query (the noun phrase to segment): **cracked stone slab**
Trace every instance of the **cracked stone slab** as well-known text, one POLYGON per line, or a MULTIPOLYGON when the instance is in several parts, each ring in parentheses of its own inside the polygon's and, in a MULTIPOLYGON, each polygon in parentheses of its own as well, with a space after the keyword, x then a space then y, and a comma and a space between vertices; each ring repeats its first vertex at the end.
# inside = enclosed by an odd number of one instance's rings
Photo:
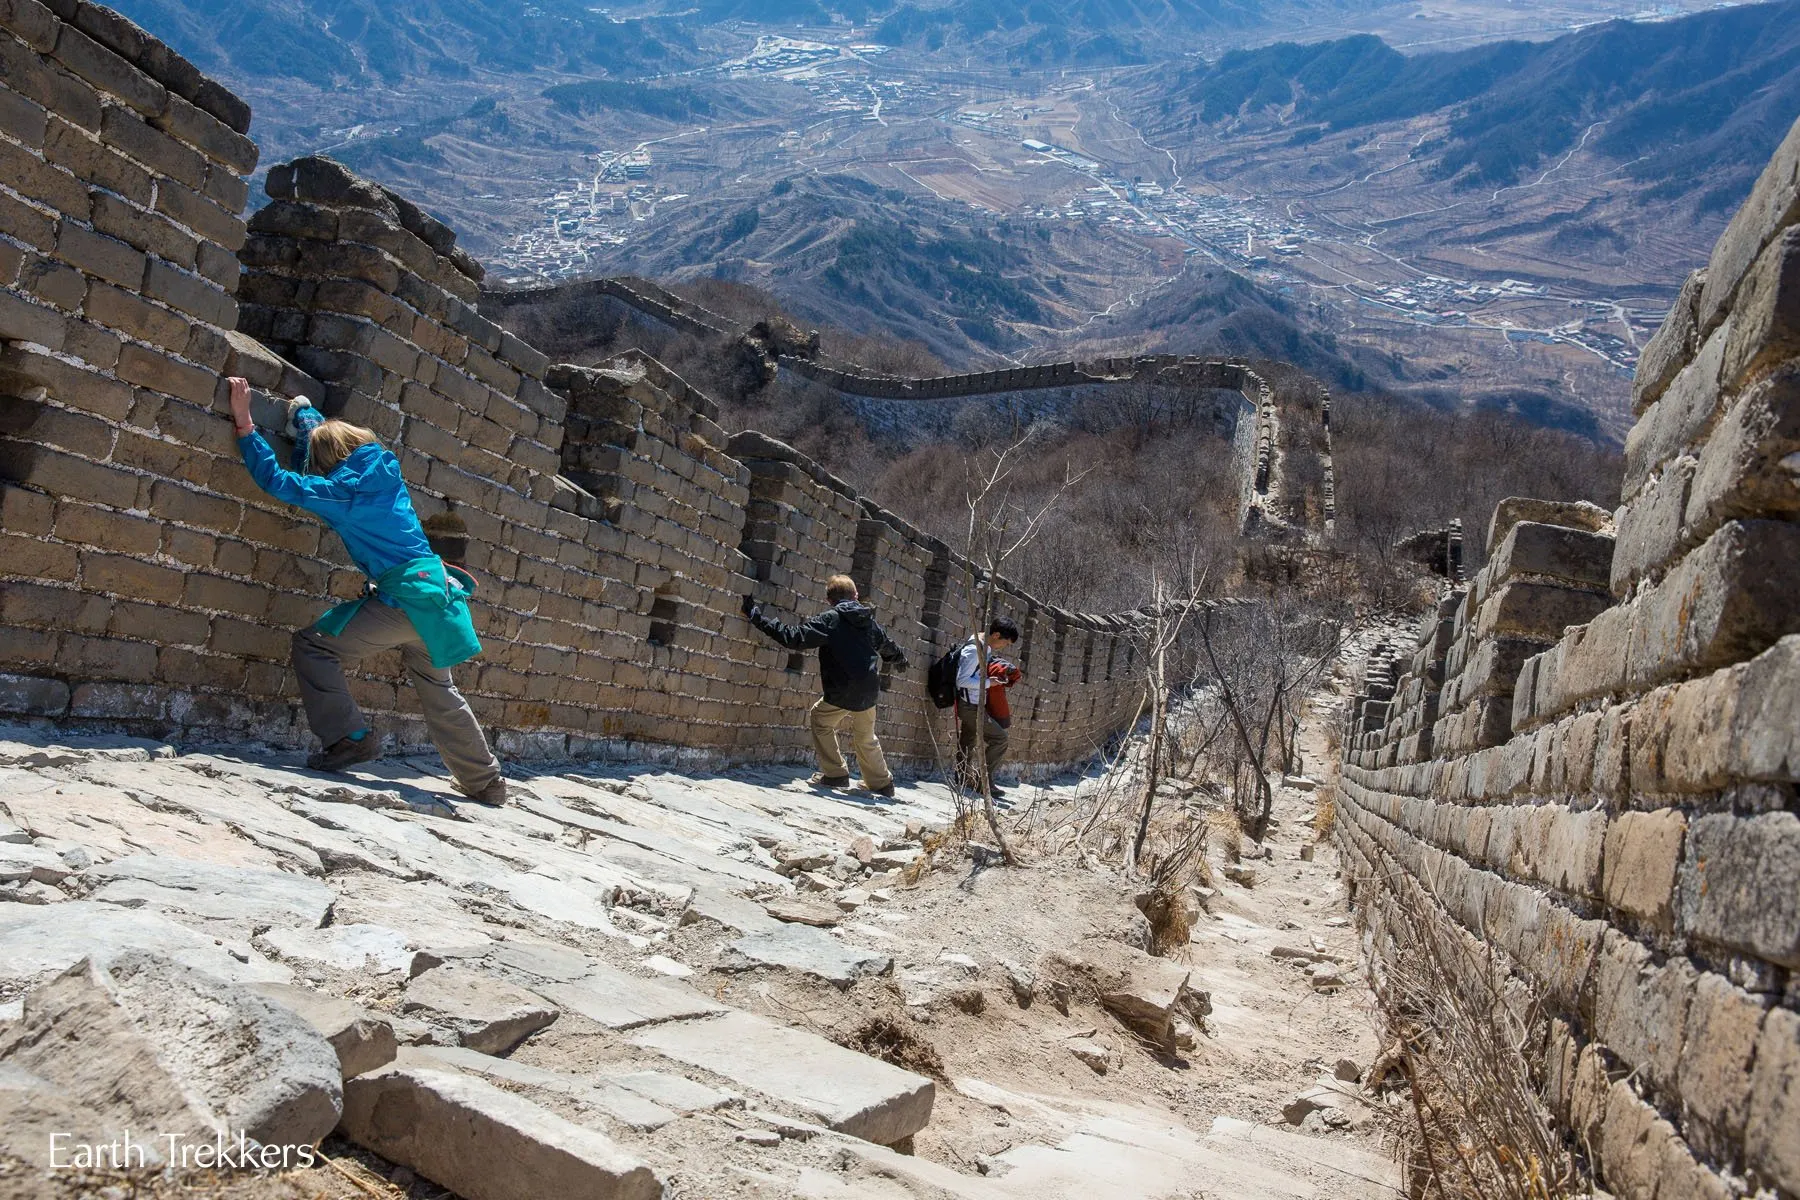
POLYGON ((75 871, 66 860, 51 849, 35 845, 0 842, 0 883, 15 883, 34 882, 52 885, 59 884, 75 871))
POLYGON ((156 912, 82 900, 44 906, 0 905, 0 978, 22 982, 67 969, 85 957, 104 964, 128 949, 152 951, 220 978, 245 982, 289 982, 293 976, 289 968, 271 962, 246 944, 203 935, 156 912))
POLYGON ((544 997, 480 971, 457 965, 444 965, 425 972, 406 984, 401 1011, 421 1016, 454 1032, 463 1046, 488 1054, 506 1053, 532 1033, 556 1021, 558 1009, 544 997))
POLYGON ((762 966, 785 968, 811 975, 843 988, 861 978, 888 974, 894 963, 890 956, 848 946, 818 929, 807 925, 783 924, 773 929, 739 938, 726 949, 720 964, 724 969, 741 970, 762 966))
POLYGON ((701 920, 709 920, 741 933, 759 933, 778 928, 780 923, 760 906, 738 895, 715 888, 701 887, 694 891, 681 915, 680 923, 684 925, 701 920))
POLYGON ((82 876, 93 888, 88 898, 125 907, 169 910, 215 920, 320 928, 329 917, 335 895, 329 886, 297 874, 260 868, 239 868, 156 855, 133 855, 91 868, 82 876))
POLYGON ((911 1135, 929 1123, 936 1088, 931 1080, 839 1046, 807 1031, 785 1027, 753 1014, 733 1010, 715 1019, 663 1024, 631 1035, 631 1042, 675 1060, 717 1074, 749 1090, 808 1114, 831 1129, 888 1146, 911 1135))
POLYGON ((470 1200, 543 1200, 547 1197, 583 1197, 589 1200, 659 1200, 664 1187, 651 1168, 601 1132, 585 1128, 479 1078, 420 1065, 396 1065, 347 1083, 342 1130, 357 1144, 470 1200))
MULTIPOLYGON (((240 1134, 273 1148, 315 1145, 336 1125, 341 1107, 341 1077, 334 1049, 298 1015, 241 986, 156 953, 127 949, 102 965, 86 959, 30 994, 21 1020, 0 1036, 0 1059, 46 1080, 105 1128, 151 1130, 211 1141, 216 1133, 230 1139, 240 1134)), ((19 1131, 8 1122, 6 1139, 17 1152, 19 1131)), ((47 1151, 47 1141, 32 1148, 31 1161, 47 1151)))
POLYGON ((577 1076, 490 1056, 461 1047, 409 1047, 402 1057, 403 1063, 450 1067, 460 1071, 565 1096, 612 1119, 639 1131, 652 1131, 678 1119, 680 1113, 658 1103, 651 1098, 611 1080, 592 1081, 577 1076))
POLYGON ((597 961, 586 976, 573 982, 549 983, 538 989, 544 996, 567 1011, 578 1013, 610 1029, 623 1030, 650 1024, 712 1015, 727 1011, 721 1006, 680 983, 640 978, 597 961))
POLYGON ((274 1003, 296 1014, 324 1038, 336 1053, 342 1079, 348 1079, 382 1067, 393 1061, 397 1051, 396 1037, 390 1020, 345 1000, 298 986, 266 983, 253 985, 253 990, 274 1003))

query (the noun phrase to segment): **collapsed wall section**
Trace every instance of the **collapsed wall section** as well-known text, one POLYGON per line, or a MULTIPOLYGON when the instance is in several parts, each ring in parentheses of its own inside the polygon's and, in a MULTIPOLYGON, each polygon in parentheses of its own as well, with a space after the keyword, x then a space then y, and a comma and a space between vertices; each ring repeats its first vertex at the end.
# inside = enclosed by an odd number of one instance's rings
MULTIPOLYGON (((797 659, 750 628, 738 605, 751 592, 795 620, 823 608, 823 579, 839 571, 859 578, 914 666, 885 692, 882 729, 903 764, 941 763, 951 723, 923 697, 925 664, 963 636, 967 564, 778 442, 728 443, 712 402, 641 353, 598 367, 559 366, 476 311, 482 271, 446 227, 400 196, 319 158, 272 169, 269 204, 245 227, 246 175, 257 161, 246 106, 128 22, 93 4, 10 0, 0 10, 0 539, 0 716, 104 723, 169 737, 307 743, 288 663, 291 634, 363 584, 335 536, 253 486, 236 448, 221 376, 247 375, 264 429, 281 426, 270 395, 306 395, 325 412, 371 427, 395 453, 434 546, 477 578, 476 619, 487 652, 456 672, 460 686, 507 756, 798 757, 809 747, 802 710, 818 694, 814 655, 797 659)), ((1086 756, 1136 710, 1128 679, 1054 682, 1034 675, 1024 690, 1073 715, 1068 729, 1020 738, 1015 762, 1043 764, 1086 756)), ((404 749, 428 744, 415 701, 396 654, 358 663, 349 684, 385 741, 404 749)), ((1002 583, 1008 605, 1027 618, 1041 606, 1002 583)))
POLYGON ((1512 975, 1548 1007, 1529 1065, 1548 1109, 1615 1196, 1800 1195, 1800 653, 1800 265, 1800 124, 1796 126, 1644 355, 1634 387, 1639 420, 1627 441, 1623 503, 1616 516, 1583 506, 1504 501, 1489 533, 1490 564, 1426 620, 1415 642, 1375 658, 1346 730, 1338 826, 1372 956, 1390 971, 1420 936, 1471 935, 1491 943, 1512 975))

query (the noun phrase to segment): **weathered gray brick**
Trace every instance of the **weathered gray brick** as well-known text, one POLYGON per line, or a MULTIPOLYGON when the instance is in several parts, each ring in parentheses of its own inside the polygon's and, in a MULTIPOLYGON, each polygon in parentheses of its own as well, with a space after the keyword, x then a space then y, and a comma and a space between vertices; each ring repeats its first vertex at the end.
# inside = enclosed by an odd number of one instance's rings
POLYGON ((1680 878, 1679 924, 1685 933, 1789 967, 1800 966, 1800 889, 1793 885, 1800 876, 1800 816, 1779 811, 1747 818, 1724 813, 1699 817, 1692 822, 1680 878))
POLYGON ((1668 930, 1673 926, 1675 889, 1687 820, 1680 810, 1667 809, 1649 812, 1624 812, 1613 819, 1607 830, 1604 854, 1604 893, 1607 904, 1657 929, 1668 930))
POLYGON ((1750 1167, 1788 1193, 1800 1193, 1800 1014, 1788 1008, 1776 1008, 1767 1015, 1758 1044, 1745 1137, 1745 1157, 1750 1167))
POLYGON ((1800 539, 1800 525, 1773 521, 1732 521, 1723 526, 1671 571, 1662 582, 1635 602, 1629 678, 1640 687, 1749 659, 1788 634, 1800 631, 1800 539))
POLYGON ((1764 247, 1784 229, 1800 220, 1800 125, 1792 126, 1752 189, 1751 195, 1732 218, 1713 250, 1696 312, 1701 337, 1705 337, 1723 320, 1739 284, 1764 247))
POLYGON ((1650 477, 1672 458, 1698 445, 1721 408, 1720 381, 1730 329, 1728 325, 1715 330, 1704 342, 1692 361, 1678 373, 1661 398, 1641 417, 1626 436, 1626 466, 1621 495, 1626 502, 1632 501, 1650 477))
POLYGON ((1701 453, 1685 510, 1686 535, 1693 540, 1710 534, 1721 522, 1739 517, 1786 517, 1800 511, 1800 367, 1788 366, 1750 386, 1727 411, 1701 453))
POLYGON ((1684 545, 1685 514, 1690 485, 1700 460, 1688 454, 1675 458, 1619 512, 1617 541, 1611 564, 1610 585, 1615 596, 1622 596, 1640 579, 1660 573, 1658 569, 1669 563, 1684 545))
POLYGON ((1599 1039, 1654 1087, 1665 1088, 1674 1084, 1681 1053, 1683 1031, 1697 975, 1687 961, 1672 957, 1658 966, 1647 948, 1625 935, 1609 930, 1594 969, 1594 1030, 1599 1039))
POLYGON ((1696 1146, 1720 1159, 1732 1159, 1743 1137, 1751 1089, 1751 1067, 1767 1006, 1763 1000, 1736 987, 1724 977, 1710 972, 1700 975, 1687 1014, 1677 1089, 1688 1118, 1683 1131, 1696 1146))
POLYGON ((1689 275, 1663 324, 1641 352, 1633 381, 1633 412, 1640 416, 1659 398, 1681 368, 1685 366, 1698 348, 1698 329, 1697 310, 1706 275, 1703 267, 1689 275))
POLYGON ((168 97, 166 89, 108 47, 101 45, 73 26, 65 25, 60 29, 53 55, 72 71, 98 88, 117 97, 147 117, 155 117, 167 109, 168 97))

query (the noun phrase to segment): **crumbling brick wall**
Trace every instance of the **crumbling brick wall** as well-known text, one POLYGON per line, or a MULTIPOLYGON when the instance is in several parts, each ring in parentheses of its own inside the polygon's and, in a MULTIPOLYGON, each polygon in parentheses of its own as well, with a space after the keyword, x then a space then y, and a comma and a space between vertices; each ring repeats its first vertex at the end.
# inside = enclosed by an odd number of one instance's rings
MULTIPOLYGON (((506 755, 782 758, 806 752, 802 710, 816 694, 816 672, 754 632, 738 611, 745 593, 798 615, 822 606, 825 576, 858 572, 916 667, 888 691, 882 722, 902 763, 931 764, 949 726, 922 695, 931 650, 963 636, 956 557, 778 442, 728 443, 712 402, 642 353, 596 368, 558 365, 478 312, 482 271, 445 226, 402 197, 324 160, 300 160, 269 172, 270 202, 245 226, 246 176, 257 160, 245 105, 127 20, 82 0, 0 3, 0 488, 0 717, 99 722, 196 739, 253 737, 287 746, 307 740, 287 663, 290 634, 362 584, 339 543, 314 520, 261 494, 239 461, 220 376, 248 375, 265 418, 269 393, 308 396, 326 412, 370 426, 396 453, 427 529, 443 526, 481 587, 474 609, 487 651, 457 675, 506 755)), ((1078 722, 1018 758, 1040 764, 1083 756, 1136 710, 1117 683, 1069 684, 1078 722)), ((403 748, 426 744, 423 724, 393 654, 361 663, 350 684, 384 736, 403 748)))
POLYGON ((1347 725, 1338 824, 1367 939, 1378 963, 1404 953, 1413 936, 1396 897, 1407 888, 1430 897, 1430 919, 1487 938, 1516 977, 1544 996, 1552 1017, 1530 1065, 1549 1110, 1615 1196, 1800 1195, 1800 647, 1800 229, 1800 124, 1795 127, 1645 353, 1637 373, 1622 504, 1615 516, 1587 506, 1505 501, 1494 515, 1487 566, 1425 621, 1415 642, 1375 657, 1347 725))

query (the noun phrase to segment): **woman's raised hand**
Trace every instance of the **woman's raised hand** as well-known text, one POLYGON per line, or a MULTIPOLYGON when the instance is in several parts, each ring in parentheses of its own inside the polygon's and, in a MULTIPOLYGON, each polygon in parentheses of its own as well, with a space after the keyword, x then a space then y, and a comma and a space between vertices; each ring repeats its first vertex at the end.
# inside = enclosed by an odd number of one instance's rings
POLYGON ((254 425, 250 412, 250 387, 247 380, 241 377, 228 377, 230 407, 237 435, 243 437, 254 431, 254 425))

